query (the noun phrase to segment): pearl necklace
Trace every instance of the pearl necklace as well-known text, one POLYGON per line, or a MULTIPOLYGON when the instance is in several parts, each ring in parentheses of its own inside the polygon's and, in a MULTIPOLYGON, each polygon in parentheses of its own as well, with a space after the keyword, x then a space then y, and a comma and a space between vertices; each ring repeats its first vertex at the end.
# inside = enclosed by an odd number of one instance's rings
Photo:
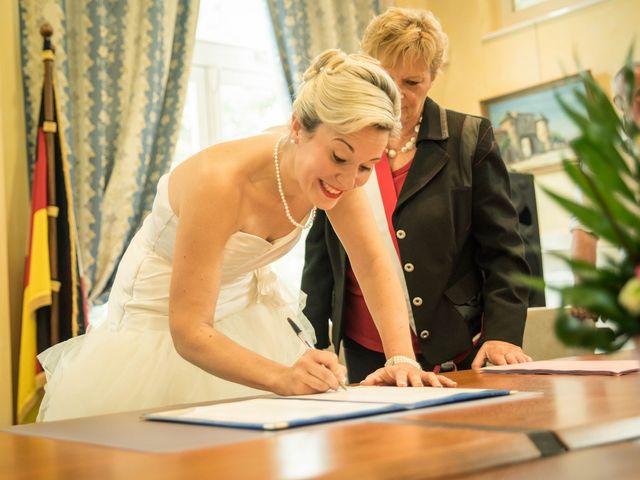
MULTIPOLYGON (((415 126, 414 129, 415 134, 409 139, 404 146, 400 148, 400 153, 405 153, 412 150, 416 147, 416 140, 420 127, 422 120, 421 116, 418 122, 415 126)), ((390 159, 394 159, 398 154, 397 150, 386 147, 385 151, 390 159)))
POLYGON ((278 190, 281 199, 284 206, 285 213, 288 219, 296 228, 307 229, 312 226, 316 213, 316 207, 313 207, 306 224, 300 224, 294 219, 290 211, 283 189, 278 154, 281 141, 287 137, 284 134, 276 143, 274 147, 274 152, 273 156, 275 165, 276 178, 278 190))

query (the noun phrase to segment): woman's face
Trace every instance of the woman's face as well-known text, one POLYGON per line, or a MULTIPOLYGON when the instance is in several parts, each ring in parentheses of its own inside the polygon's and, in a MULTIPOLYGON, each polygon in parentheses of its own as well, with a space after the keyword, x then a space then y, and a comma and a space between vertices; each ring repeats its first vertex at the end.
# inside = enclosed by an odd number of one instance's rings
POLYGON ((295 119, 292 131, 292 137, 296 143, 295 154, 294 174, 302 190, 313 205, 324 210, 329 210, 335 206, 345 192, 364 185, 368 179, 374 166, 380 159, 382 153, 388 142, 389 132, 373 127, 368 127, 352 134, 341 134, 332 128, 322 124, 311 134, 302 129, 295 119))
POLYGON ((393 79, 400 91, 401 95, 401 107, 402 111, 401 118, 402 124, 404 128, 413 128, 418 122, 422 113, 424 104, 433 81, 429 68, 424 62, 406 63, 400 60, 394 62, 386 61, 382 58, 381 62, 383 66, 393 79))

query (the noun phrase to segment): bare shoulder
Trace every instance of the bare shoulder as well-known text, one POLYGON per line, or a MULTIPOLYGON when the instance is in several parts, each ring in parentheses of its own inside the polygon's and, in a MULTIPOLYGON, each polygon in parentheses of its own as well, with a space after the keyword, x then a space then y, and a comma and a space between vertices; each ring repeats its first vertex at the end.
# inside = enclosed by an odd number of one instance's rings
POLYGON ((174 212, 180 218, 184 208, 206 209, 210 205, 224 205, 224 209, 232 209, 239 204, 248 180, 254 172, 260 169, 265 157, 269 155, 277 136, 277 132, 269 131, 257 136, 216 144, 198 153, 181 164, 171 173, 169 181, 169 201, 174 212))

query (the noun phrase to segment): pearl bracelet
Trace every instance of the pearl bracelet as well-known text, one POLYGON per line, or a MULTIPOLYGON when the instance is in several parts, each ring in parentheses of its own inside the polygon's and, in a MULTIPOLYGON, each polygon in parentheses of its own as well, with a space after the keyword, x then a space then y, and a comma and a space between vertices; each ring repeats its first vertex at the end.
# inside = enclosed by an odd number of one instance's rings
POLYGON ((421 365, 415 360, 409 357, 401 355, 395 355, 386 360, 384 366, 386 367, 393 366, 399 364, 408 364, 422 371, 421 365))

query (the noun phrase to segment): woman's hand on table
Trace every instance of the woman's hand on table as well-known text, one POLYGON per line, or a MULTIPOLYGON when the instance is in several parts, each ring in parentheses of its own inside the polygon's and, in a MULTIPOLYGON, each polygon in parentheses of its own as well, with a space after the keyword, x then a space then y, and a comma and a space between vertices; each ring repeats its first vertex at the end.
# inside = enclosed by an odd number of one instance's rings
POLYGON ((442 375, 438 375, 432 372, 428 372, 417 368, 407 363, 400 363, 395 365, 380 368, 367 376, 360 384, 371 386, 394 386, 404 387, 408 386, 417 387, 427 386, 438 387, 455 387, 458 383, 442 375))
POLYGON ((531 357, 525 354, 521 348, 513 344, 507 342, 495 340, 485 342, 479 350, 471 366, 474 370, 482 368, 487 361, 494 365, 504 365, 522 363, 533 361, 531 357))

